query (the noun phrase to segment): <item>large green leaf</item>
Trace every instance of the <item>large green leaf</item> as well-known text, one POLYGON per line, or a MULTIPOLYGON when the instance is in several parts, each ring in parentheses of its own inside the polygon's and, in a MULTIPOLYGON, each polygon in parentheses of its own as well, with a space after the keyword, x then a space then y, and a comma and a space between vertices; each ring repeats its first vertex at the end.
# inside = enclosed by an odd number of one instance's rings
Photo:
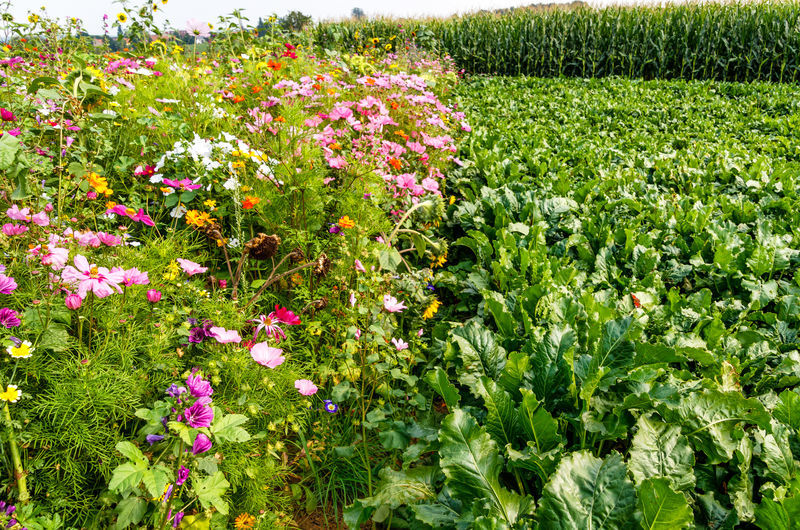
MULTIPOLYGON (((694 446, 706 454, 710 463, 726 462, 731 459, 741 437, 743 425, 754 424, 765 429, 769 426, 770 417, 762 403, 756 399, 744 397, 736 391, 724 392, 717 390, 705 390, 701 392, 694 392, 683 398, 675 410, 677 414, 676 420, 681 422, 683 432, 694 446)), ((663 408, 664 413, 667 414, 667 409, 663 408)))
POLYGON ((495 381, 500 375, 506 363, 506 357, 505 350, 497 344, 493 333, 484 326, 474 320, 461 327, 453 330, 452 337, 458 346, 462 363, 458 374, 460 382, 471 389, 475 393, 475 386, 482 375, 495 381))
POLYGON ((628 467, 638 485, 647 479, 657 477, 664 477, 670 482, 673 488, 679 491, 693 487, 695 483, 695 478, 693 470, 695 459, 694 452, 690 446, 688 440, 682 435, 680 426, 667 424, 652 416, 641 416, 637 422, 637 432, 633 439, 628 467))
POLYGON ((564 457, 544 489, 538 514, 542 529, 569 529, 596 530, 618 528, 632 528, 635 523, 634 517, 636 498, 634 487, 628 478, 625 466, 620 455, 614 452, 602 460, 594 456, 588 451, 579 451, 564 457))
POLYGON ((530 390, 522 389, 523 397, 519 410, 519 415, 521 424, 530 445, 535 448, 536 452, 540 454, 551 450, 561 442, 561 438, 558 432, 558 423, 542 405, 530 390))
POLYGON ((408 470, 395 471, 387 467, 383 468, 379 473, 380 482, 373 496, 358 500, 345 511, 344 520, 352 528, 357 528, 363 523, 367 521, 371 515, 380 509, 385 512, 395 509, 403 505, 412 505, 424 501, 433 499, 437 496, 434 487, 434 480, 436 468, 428 466, 421 466, 408 470))
POLYGON ((482 376, 477 385, 477 390, 484 401, 488 413, 485 423, 485 429, 501 447, 514 441, 518 435, 520 428, 519 416, 510 395, 495 382, 482 376))
POLYGON ((444 400, 449 410, 453 410, 457 407, 460 400, 460 396, 456 388, 449 380, 447 374, 442 367, 437 366, 432 370, 428 371, 423 378, 444 400))
POLYGON ((691 525, 693 521, 693 515, 684 494, 676 492, 671 488, 668 480, 664 478, 653 478, 643 481, 638 487, 638 505, 642 515, 641 527, 646 530, 677 530, 691 525))
POLYGON ((194 483, 194 489, 200 503, 205 510, 213 506, 223 515, 227 515, 229 510, 228 503, 222 498, 230 485, 221 471, 217 472, 194 483))
POLYGON ((576 341, 576 336, 573 330, 568 326, 552 328, 542 341, 528 346, 530 353, 530 385, 537 398, 545 403, 551 410, 555 410, 552 405, 569 396, 568 388, 572 381, 572 371, 565 357, 576 341))
POLYGON ((792 390, 784 390, 780 395, 780 400, 773 411, 774 417, 778 420, 795 429, 800 429, 800 394, 792 390))
POLYGON ((443 422, 439 433, 440 447, 439 451, 441 467, 447 478, 447 483, 454 497, 469 503, 479 502, 488 504, 489 511, 513 525, 521 515, 529 512, 530 498, 521 496, 502 487, 498 478, 503 466, 503 460, 490 436, 485 432, 469 414, 458 408, 453 413, 447 416, 443 422))

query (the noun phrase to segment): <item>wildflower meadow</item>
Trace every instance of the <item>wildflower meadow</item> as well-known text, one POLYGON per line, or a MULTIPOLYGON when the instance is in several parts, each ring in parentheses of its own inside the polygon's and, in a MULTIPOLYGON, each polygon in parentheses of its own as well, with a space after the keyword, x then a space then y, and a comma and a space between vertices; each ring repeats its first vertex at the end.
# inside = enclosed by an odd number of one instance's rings
MULTIPOLYGON (((800 165, 800 90, 795 84, 794 57, 772 58, 786 76, 747 69, 747 84, 725 81, 718 64, 687 76, 640 67, 619 78, 537 58, 534 45, 494 43, 517 55, 504 66, 476 67, 481 55, 453 45, 496 38, 525 21, 528 32, 593 20, 632 21, 653 33, 672 15, 699 17, 731 34, 762 21, 789 28, 797 11, 790 6, 707 7, 490 13, 438 22, 361 19, 316 24, 299 12, 250 20, 241 9, 211 21, 161 22, 169 1, 110 3, 100 34, 90 35, 79 18, 55 18, 37 7, 21 18, 2 13, 0 56, 0 526, 14 530, 103 529, 401 528, 560 529, 796 528, 800 517, 800 268, 797 170, 800 165)), ((660 48, 659 64, 687 64, 696 42, 660 48)), ((649 65, 648 52, 638 51, 635 64, 649 65)), ((726 50, 707 50, 724 62, 726 50)))

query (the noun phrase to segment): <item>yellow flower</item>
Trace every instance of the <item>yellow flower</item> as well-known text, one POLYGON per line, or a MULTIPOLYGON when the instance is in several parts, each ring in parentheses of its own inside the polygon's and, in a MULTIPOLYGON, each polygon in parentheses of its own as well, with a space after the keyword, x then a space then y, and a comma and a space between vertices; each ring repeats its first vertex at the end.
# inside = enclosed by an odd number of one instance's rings
POLYGON ((0 400, 1 400, 13 403, 17 402, 21 398, 21 393, 16 385, 9 384, 5 392, 0 393, 0 400))
POLYGON ((373 37, 371 40, 372 44, 377 44, 379 43, 381 39, 376 37, 373 37))
POLYGON ((34 24, 38 22, 39 20, 39 16, 34 14, 32 14, 28 16, 28 21, 32 24, 34 24))
POLYGON ((338 224, 341 228, 346 229, 353 228, 355 225, 355 221, 354 221, 348 217, 350 216, 345 215, 339 219, 338 224))
POLYGON ((241 514, 235 519, 234 526, 237 530, 245 529, 245 530, 254 528, 256 521, 255 517, 245 512, 241 514))
POLYGON ((449 204, 452 205, 455 203, 456 199, 456 197, 455 196, 451 196, 449 200, 449 204))
POLYGON ((109 197, 114 191, 108 187, 108 183, 106 178, 97 174, 93 172, 88 175, 90 185, 94 190, 109 197))
POLYGON ((214 221, 207 212, 201 212, 197 210, 188 210, 185 215, 185 220, 187 224, 195 226, 199 228, 206 224, 214 221))
POLYGON ((119 13, 118 13, 116 17, 119 22, 121 23, 125 23, 127 20, 127 15, 123 12, 119 13))
POLYGON ((164 6, 165 5, 168 3, 168 0, 161 0, 161 2, 164 6))
POLYGON ((12 358, 27 358, 31 357, 35 349, 30 341, 24 341, 18 346, 14 345, 7 348, 7 351, 12 358))
POLYGON ((423 313, 422 318, 424 319, 428 319, 432 318, 434 314, 438 313, 438 309, 441 304, 435 297, 428 306, 423 313))
POLYGON ((443 255, 439 256, 434 256, 433 260, 431 262, 431 266, 432 268, 441 267, 446 263, 447 259, 447 255, 446 251, 443 255))
POLYGON ((180 267, 176 261, 172 261, 167 267, 167 271, 164 273, 163 278, 167 281, 172 281, 176 279, 181 270, 180 267))
POLYGON ((216 208, 216 201, 211 199, 208 199, 202 203, 211 210, 212 208, 212 210, 216 208))

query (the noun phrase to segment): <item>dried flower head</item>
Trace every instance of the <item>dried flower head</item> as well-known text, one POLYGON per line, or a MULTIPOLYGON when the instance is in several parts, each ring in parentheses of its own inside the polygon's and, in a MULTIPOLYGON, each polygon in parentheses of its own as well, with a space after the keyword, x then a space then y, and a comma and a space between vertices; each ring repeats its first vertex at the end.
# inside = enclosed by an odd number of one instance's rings
POLYGON ((252 258, 263 261, 271 259, 276 253, 281 241, 280 237, 274 234, 270 235, 260 233, 245 244, 245 248, 252 258))
POLYGON ((330 270, 331 266, 331 261, 324 252, 317 259, 314 265, 313 270, 314 274, 318 277, 323 277, 327 275, 330 270))

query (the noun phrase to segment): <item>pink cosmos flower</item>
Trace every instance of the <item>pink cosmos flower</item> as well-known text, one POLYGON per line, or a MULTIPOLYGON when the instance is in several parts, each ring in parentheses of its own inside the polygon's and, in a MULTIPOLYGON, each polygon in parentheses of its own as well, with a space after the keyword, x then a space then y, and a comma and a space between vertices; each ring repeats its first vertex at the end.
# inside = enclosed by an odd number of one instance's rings
POLYGON ((208 269, 208 267, 203 267, 199 264, 190 260, 179 258, 175 261, 177 261, 185 273, 190 276, 201 273, 205 273, 208 269))
POLYGON ((215 338, 218 342, 222 344, 231 343, 240 343, 242 340, 237 330, 227 330, 222 327, 211 327, 209 330, 211 336, 215 338))
POLYGON ((405 309, 408 307, 404 305, 404 302, 399 302, 396 298, 388 294, 383 296, 383 303, 384 309, 389 312, 400 312, 405 309))
POLYGON ((274 311, 269 315, 261 315, 255 319, 251 320, 252 323, 257 324, 254 333, 254 339, 256 339, 262 330, 266 331, 267 337, 273 336, 277 342, 286 337, 285 333, 278 324, 282 322, 276 318, 274 311))
POLYGON ((396 347, 397 351, 401 351, 409 348, 409 344, 408 343, 403 341, 402 339, 392 338, 391 343, 396 347))
POLYGON ((151 217, 149 215, 145 214, 144 210, 140 208, 137 212, 129 216, 133 221, 140 222, 148 226, 153 227, 155 224, 151 217))
POLYGON ((32 253, 39 256, 43 265, 49 266, 54 270, 62 270, 66 265, 69 254, 69 249, 57 247, 41 246, 43 247, 37 247, 31 250, 32 253))
POLYGON ((11 294, 18 286, 14 278, 6 275, 0 272, 0 294, 11 294))
POLYGON ((97 232, 96 235, 99 241, 104 244, 108 246, 117 246, 121 244, 122 240, 118 237, 114 235, 103 232, 97 232))
POLYGON ((291 311, 276 304, 275 309, 270 315, 272 317, 282 323, 289 325, 297 325, 301 323, 301 321, 299 317, 291 311))
POLYGON ((124 286, 139 285, 145 285, 149 284, 149 278, 147 272, 138 271, 140 270, 134 266, 133 268, 123 271, 123 278, 122 283, 124 286))
POLYGON ((49 218, 46 213, 42 211, 37 213, 32 216, 30 221, 35 224, 39 226, 48 226, 50 222, 49 218))
POLYGON ((308 396, 314 395, 318 390, 318 386, 314 385, 312 381, 305 379, 301 379, 295 381, 294 385, 301 395, 308 396))
POLYGON ((201 188, 201 185, 194 184, 193 181, 187 178, 179 180, 167 179, 163 179, 162 183, 167 186, 178 189, 180 191, 191 191, 196 190, 201 188))
POLYGON ((359 272, 366 272, 366 270, 362 263, 361 264, 360 260, 356 259, 354 262, 355 270, 359 272))
POLYGON ((112 294, 115 290, 120 293, 122 292, 119 284, 124 279, 121 271, 111 272, 107 267, 99 267, 94 264, 89 264, 87 258, 82 255, 77 255, 74 259, 74 266, 66 266, 62 274, 62 280, 73 284, 78 283, 78 293, 82 298, 86 298, 87 293, 91 291, 99 298, 103 298, 112 294))
POLYGON ((7 236, 21 235, 29 230, 27 226, 19 224, 5 223, 2 228, 2 233, 7 236))
POLYGON ((193 36, 198 37, 206 38, 210 37, 210 33, 208 24, 193 18, 186 21, 186 29, 189 34, 193 36))
POLYGON ((283 349, 271 347, 265 342, 261 342, 252 346, 250 353, 252 358, 259 364, 267 367, 273 369, 280 365, 285 361, 285 357, 282 355, 283 349))
POLYGON ((19 209, 19 208, 16 204, 12 204, 12 205, 7 211, 6 209, 6 214, 10 219, 19 221, 30 222, 30 209, 28 208, 19 209))

